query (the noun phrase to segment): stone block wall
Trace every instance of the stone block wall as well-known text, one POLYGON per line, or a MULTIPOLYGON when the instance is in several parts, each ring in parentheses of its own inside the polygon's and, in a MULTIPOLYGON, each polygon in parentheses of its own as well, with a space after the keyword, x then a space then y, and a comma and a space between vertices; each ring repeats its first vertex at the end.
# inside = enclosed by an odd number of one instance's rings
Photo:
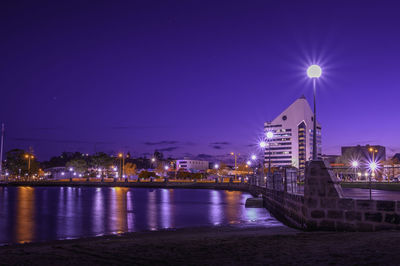
POLYGON ((305 230, 353 231, 372 231, 392 229, 400 230, 400 201, 366 200, 348 198, 344 198, 342 190, 336 178, 323 161, 314 161, 307 167, 305 182, 304 196, 300 195, 290 194, 284 191, 279 191, 268 189, 263 189, 262 192, 264 199, 264 203, 268 210, 280 220, 288 225, 305 230))

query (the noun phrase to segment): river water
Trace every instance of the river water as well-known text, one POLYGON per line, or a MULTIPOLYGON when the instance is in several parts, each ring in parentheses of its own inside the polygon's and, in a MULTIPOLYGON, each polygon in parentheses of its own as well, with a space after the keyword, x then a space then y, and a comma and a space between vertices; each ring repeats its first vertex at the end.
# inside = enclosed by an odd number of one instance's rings
POLYGON ((196 189, 157 189, 135 188, 109 187, 98 188, 92 187, 0 187, 0 244, 34 242, 74 238, 150 230, 203 226, 224 225, 273 227, 283 225, 270 215, 266 209, 244 208, 245 200, 252 195, 244 192, 196 189))

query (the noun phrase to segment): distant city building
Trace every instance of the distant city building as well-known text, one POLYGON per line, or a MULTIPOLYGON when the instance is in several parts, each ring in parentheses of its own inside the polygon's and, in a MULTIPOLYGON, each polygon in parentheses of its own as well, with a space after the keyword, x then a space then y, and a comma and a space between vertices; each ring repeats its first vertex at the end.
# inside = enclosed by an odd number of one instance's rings
POLYGON ((398 160, 400 163, 400 153, 396 153, 392 158, 394 160, 398 160))
POLYGON ((184 160, 177 160, 176 163, 177 170, 181 169, 186 170, 191 172, 202 171, 207 171, 205 170, 209 169, 209 163, 208 161, 194 160, 186 159, 182 159, 184 160))
MULTIPOLYGON (((313 150, 313 112, 311 109, 309 104, 303 95, 294 102, 285 110, 271 122, 264 123, 265 134, 271 130, 274 134, 273 140, 268 140, 271 146, 270 145, 271 154, 268 153, 268 147, 265 148, 265 164, 268 164, 269 156, 271 159, 271 167, 292 166, 298 168, 302 174, 305 171, 306 162, 312 158, 313 150)), ((317 122, 317 152, 319 158, 321 155, 321 126, 317 122)))
POLYGON ((360 146, 362 145, 359 145, 355 146, 347 146, 341 147, 341 161, 345 163, 351 163, 351 161, 358 161, 362 164, 363 163, 365 164, 372 160, 373 156, 376 161, 385 161, 386 159, 386 149, 384 146, 376 145, 368 145, 360 146), (377 152, 374 152, 374 156, 370 150, 371 147, 374 151, 376 150, 377 152))

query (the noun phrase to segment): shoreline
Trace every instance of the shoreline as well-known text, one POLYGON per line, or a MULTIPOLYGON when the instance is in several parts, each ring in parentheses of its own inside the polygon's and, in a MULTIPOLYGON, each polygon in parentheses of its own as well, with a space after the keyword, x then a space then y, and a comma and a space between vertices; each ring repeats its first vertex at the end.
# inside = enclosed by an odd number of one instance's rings
POLYGON ((250 192, 250 185, 246 183, 226 183, 204 182, 122 182, 94 182, 90 181, 70 182, 56 182, 38 181, 36 182, 18 182, 0 183, 0 187, 20 187, 24 186, 39 187, 120 187, 143 188, 156 188, 177 189, 181 188, 192 189, 205 189, 228 190, 232 190, 239 191, 250 192))
POLYGON ((367 233, 357 232, 304 232, 283 226, 242 228, 233 226, 217 226, 213 227, 199 227, 168 230, 136 232, 119 235, 111 235, 67 240, 0 246, 0 255, 4 264, 28 264, 37 265, 41 264, 74 265, 92 263, 103 265, 108 264, 129 265, 202 265, 206 264, 219 265, 245 265, 264 264, 309 265, 313 264, 322 265, 334 264, 345 265, 381 264, 394 265, 400 258, 399 248, 397 244, 400 237, 400 232, 391 231, 367 233))

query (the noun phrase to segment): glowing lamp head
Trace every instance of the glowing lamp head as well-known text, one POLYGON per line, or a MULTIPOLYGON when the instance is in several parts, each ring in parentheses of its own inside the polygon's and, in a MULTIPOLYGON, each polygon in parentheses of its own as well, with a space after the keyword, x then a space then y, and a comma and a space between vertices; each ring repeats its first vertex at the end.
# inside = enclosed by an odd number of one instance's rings
POLYGON ((371 162, 369 165, 369 167, 371 171, 375 171, 377 169, 377 165, 376 162, 371 162))
POLYGON ((274 135, 272 131, 270 131, 266 133, 266 137, 269 139, 271 139, 275 136, 274 135))
POLYGON ((218 163, 217 165, 216 163, 214 166, 215 169, 218 169, 219 167, 218 163))
POLYGON ((320 66, 316 65, 313 65, 309 66, 307 70, 307 74, 309 78, 318 78, 320 77, 322 73, 322 68, 321 70, 320 66))
POLYGON ((266 143, 265 141, 261 141, 259 144, 259 145, 261 148, 265 148, 267 144, 266 143))
POLYGON ((246 163, 248 166, 251 165, 251 161, 247 161, 246 163))
POLYGON ((358 161, 353 161, 352 164, 353 167, 358 167, 359 164, 358 161))
POLYGON ((164 167, 166 171, 167 170, 170 168, 167 166, 164 167))
POLYGON ((151 161, 154 162, 155 162, 155 158, 152 158, 151 161))
POLYGON ((252 160, 256 160, 256 155, 252 155, 251 158, 252 160))
POLYGON ((122 156, 123 158, 123 154, 121 153, 119 153, 118 156, 119 157, 121 158, 122 156))

